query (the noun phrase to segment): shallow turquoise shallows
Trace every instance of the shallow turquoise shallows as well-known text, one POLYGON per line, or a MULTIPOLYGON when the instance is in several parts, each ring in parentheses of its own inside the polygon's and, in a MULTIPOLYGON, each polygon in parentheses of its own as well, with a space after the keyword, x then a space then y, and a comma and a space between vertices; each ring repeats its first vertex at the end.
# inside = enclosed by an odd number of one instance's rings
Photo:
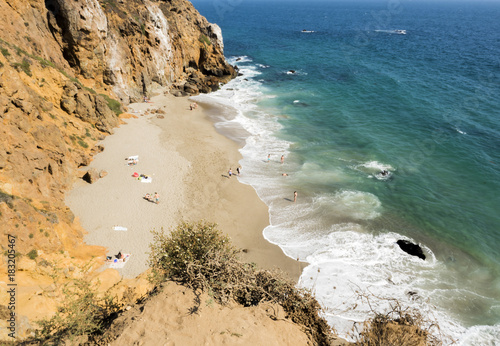
MULTIPOLYGON (((243 144, 240 181, 253 186, 270 209, 270 226, 264 230, 264 237, 282 248, 288 256, 308 262, 299 284, 313 289, 325 309, 325 317, 345 337, 355 321, 362 321, 373 313, 367 303, 356 299, 356 291, 369 292, 376 296, 396 298, 438 321, 444 334, 445 344, 500 345, 500 2, 328 1, 195 0, 194 5, 210 21, 220 25, 224 37, 225 55, 240 68, 241 75, 216 93, 197 97, 200 102, 215 105, 211 112, 218 130, 243 144), (426 261, 404 253, 396 243, 399 238, 421 244, 426 261), (293 204, 293 191, 299 195, 293 204)), ((372 297, 371 307, 380 312, 388 308, 388 301, 372 297)))

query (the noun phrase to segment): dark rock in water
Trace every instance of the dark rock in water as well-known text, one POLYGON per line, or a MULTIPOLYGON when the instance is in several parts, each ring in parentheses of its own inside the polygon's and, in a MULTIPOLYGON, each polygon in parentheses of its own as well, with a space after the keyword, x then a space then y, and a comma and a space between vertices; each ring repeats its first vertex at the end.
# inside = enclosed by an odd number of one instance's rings
POLYGON ((238 76, 243 76, 243 73, 238 72, 237 75, 238 76))
POLYGON ((236 61, 241 61, 242 59, 241 58, 237 58, 236 61))
POLYGON ((402 250, 411 255, 416 256, 424 260, 425 260, 426 256, 424 255, 422 250, 420 246, 416 244, 410 242, 406 240, 398 240, 397 243, 402 250))
POLYGON ((288 73, 292 73, 293 74, 297 72, 294 70, 289 70, 288 73))

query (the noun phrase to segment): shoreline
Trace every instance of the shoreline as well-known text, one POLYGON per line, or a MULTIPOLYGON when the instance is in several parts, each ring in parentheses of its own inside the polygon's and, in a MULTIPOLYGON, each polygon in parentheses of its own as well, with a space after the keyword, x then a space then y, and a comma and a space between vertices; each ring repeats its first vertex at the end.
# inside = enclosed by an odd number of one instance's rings
POLYGON ((269 225, 269 210, 253 188, 238 181, 236 175, 228 179, 227 172, 231 166, 234 173, 242 157, 237 143, 219 133, 203 107, 190 111, 188 98, 161 94, 151 98, 152 103, 140 103, 128 105, 133 117, 124 120, 124 124, 115 129, 115 133, 101 142, 106 149, 96 156, 88 168, 107 171, 109 175, 90 185, 78 179, 66 196, 66 202, 88 233, 84 239, 87 244, 108 247, 108 256, 113 256, 119 252, 131 254, 130 259, 118 271, 124 277, 134 277, 147 270, 147 254, 152 237, 151 230, 163 228, 169 231, 181 221, 195 221, 202 220, 217 223, 220 230, 229 236, 236 247, 245 250, 240 254, 243 261, 256 263, 259 268, 268 269, 279 268, 297 283, 306 263, 296 261, 285 255, 279 247, 267 241, 263 236, 263 229, 269 225), (160 196, 160 204, 151 203, 143 199, 144 194, 158 192, 160 196), (135 172, 152 176, 152 183, 142 183, 131 176, 135 172), (125 157, 139 155, 138 165, 127 166, 125 157), (164 110, 163 118, 157 118, 156 109, 164 110), (114 226, 126 227, 128 231, 114 231, 114 226))

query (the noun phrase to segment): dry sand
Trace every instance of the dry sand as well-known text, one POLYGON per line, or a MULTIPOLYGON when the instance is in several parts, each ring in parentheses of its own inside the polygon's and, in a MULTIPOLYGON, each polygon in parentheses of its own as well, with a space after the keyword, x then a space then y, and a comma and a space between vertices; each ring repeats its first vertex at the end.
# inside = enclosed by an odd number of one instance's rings
POLYGON ((201 219, 218 224, 220 229, 231 237, 235 246, 247 250, 242 255, 243 260, 256 263, 260 268, 280 267, 296 281, 305 265, 285 256, 280 248, 266 241, 261 234, 269 222, 267 206, 259 199, 253 188, 238 181, 236 175, 228 179, 227 172, 230 167, 235 172, 241 157, 236 143, 216 132, 214 127, 201 108, 190 111, 188 98, 176 98, 170 95, 152 97, 151 103, 130 104, 129 109, 138 117, 126 119, 126 125, 122 125, 101 143, 106 149, 96 156, 90 166, 109 173, 92 185, 79 180, 67 195, 66 202, 88 233, 85 238, 86 244, 101 245, 109 249, 108 256, 119 252, 132 254, 130 258, 119 272, 125 277, 133 277, 146 270, 149 247, 152 237, 151 230, 163 228, 169 230, 176 226, 181 220, 196 221, 201 219), (154 204, 143 199, 144 194, 158 192, 160 196, 160 204, 154 204), (143 183, 132 177, 133 172, 152 176, 152 183, 143 183), (139 154, 139 163, 135 166, 127 166, 125 158, 139 154), (146 114, 159 109, 165 110, 164 118, 160 119, 154 114, 146 114), (127 231, 114 231, 113 226, 127 227, 127 231))
POLYGON ((108 332, 117 338, 110 343, 111 346, 130 345, 267 345, 311 345, 301 326, 286 319, 282 307, 275 304, 261 304, 257 306, 245 307, 235 303, 224 305, 215 304, 213 299, 205 292, 198 294, 187 288, 168 281, 159 294, 141 306, 136 306, 119 317, 108 332))

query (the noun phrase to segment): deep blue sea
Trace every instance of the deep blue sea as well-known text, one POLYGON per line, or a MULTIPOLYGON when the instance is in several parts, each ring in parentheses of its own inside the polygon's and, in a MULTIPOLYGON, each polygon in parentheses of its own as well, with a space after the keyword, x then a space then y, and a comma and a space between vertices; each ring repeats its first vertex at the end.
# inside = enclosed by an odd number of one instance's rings
POLYGON ((212 114, 219 130, 243 144, 240 181, 252 185, 269 208, 271 225, 264 230, 264 236, 290 256, 309 263, 298 284, 312 289, 325 309, 325 318, 346 338, 355 321, 363 321, 375 311, 383 312, 391 303, 384 298, 395 298, 437 321, 445 344, 500 345, 500 2, 407 1, 249 0, 196 0, 192 3, 210 22, 219 24, 223 33, 226 57, 240 68, 241 75, 215 93, 197 97, 200 102, 220 105, 212 114), (425 261, 402 252, 396 243, 399 238, 421 244, 427 257, 425 261), (357 292, 372 295, 369 305, 357 292), (298 195, 297 202, 292 203, 294 190, 298 195))

